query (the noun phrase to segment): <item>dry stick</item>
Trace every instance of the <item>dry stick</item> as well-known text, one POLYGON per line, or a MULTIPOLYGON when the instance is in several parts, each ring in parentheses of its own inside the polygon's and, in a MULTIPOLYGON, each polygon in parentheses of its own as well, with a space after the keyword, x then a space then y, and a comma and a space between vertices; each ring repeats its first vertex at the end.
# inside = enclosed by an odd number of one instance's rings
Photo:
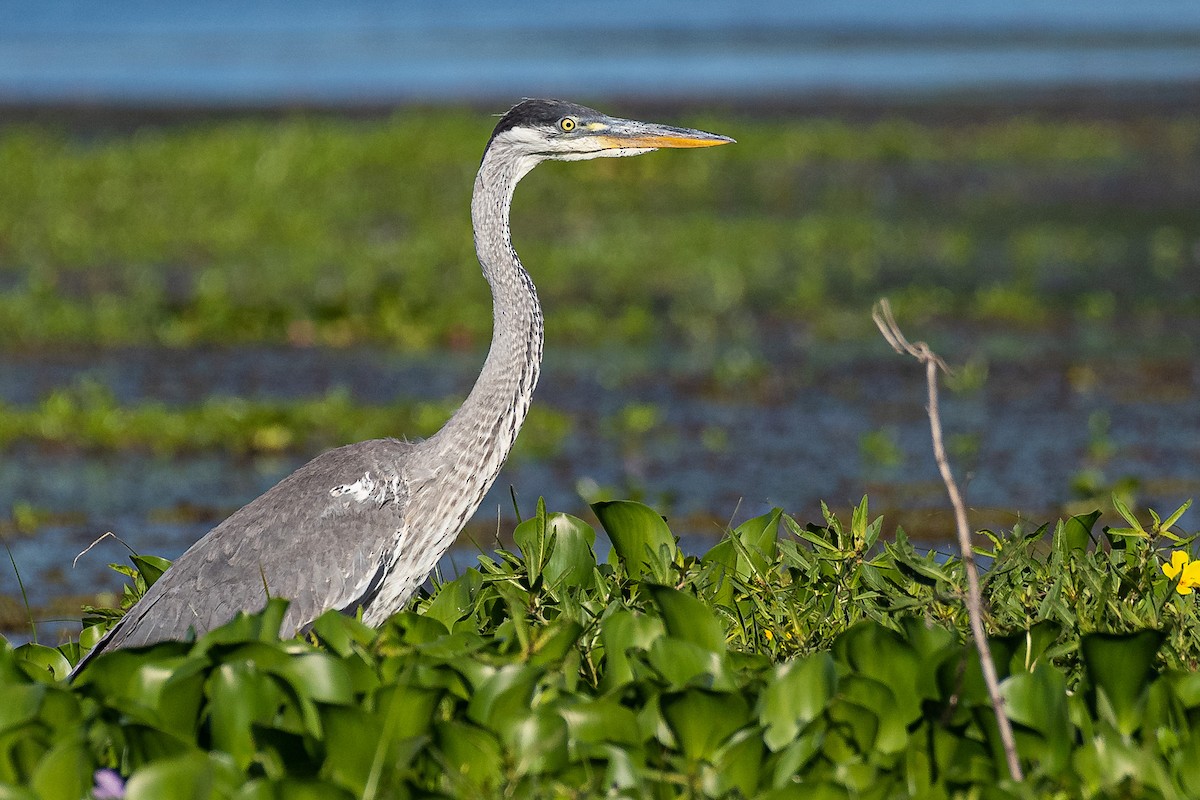
POLYGON ((979 655, 983 676, 991 698, 1010 773, 1015 781, 1023 780, 1010 721, 1004 712, 1004 704, 983 623, 982 598, 977 567, 971 542, 964 503, 951 471, 945 451, 938 407, 937 376, 938 369, 949 372, 948 366, 924 342, 910 343, 900 330, 893 316, 888 300, 884 298, 877 303, 872 313, 872 317, 884 338, 898 353, 911 355, 925 366, 929 402, 928 409, 935 459, 953 505, 958 536, 968 583, 967 607, 973 636, 979 655))

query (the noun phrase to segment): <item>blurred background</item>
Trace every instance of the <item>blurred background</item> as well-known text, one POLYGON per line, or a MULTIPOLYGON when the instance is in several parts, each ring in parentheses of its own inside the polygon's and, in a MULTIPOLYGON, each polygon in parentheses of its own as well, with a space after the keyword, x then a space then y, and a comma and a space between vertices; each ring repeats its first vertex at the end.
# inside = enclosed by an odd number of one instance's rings
POLYGON ((547 317, 547 365, 519 448, 462 538, 454 563, 469 564, 545 496, 550 508, 590 517, 586 503, 610 497, 643 498, 668 516, 676 533, 702 538, 777 504, 806 521, 868 498, 887 528, 934 545, 953 532, 948 506, 930 452, 921 369, 889 351, 869 321, 872 302, 887 294, 909 336, 927 340, 959 370, 947 382, 943 422, 975 526, 1004 530, 1110 505, 1112 494, 1165 515, 1200 492, 1200 5, 1193 2, 790 2, 398 3, 381 1, 157 2, 0 4, 0 529, 14 568, 0 570, 0 630, 25 636, 33 619, 76 618, 80 602, 120 584, 105 565, 127 551, 109 539, 71 565, 76 555, 109 530, 138 552, 174 557, 215 524, 320 450, 360 438, 432 434, 469 391, 489 342, 491 302, 473 255, 468 205, 474 170, 497 115, 524 96, 558 96, 618 115, 704 128, 738 138, 733 148, 541 167, 521 184, 513 211, 514 242, 538 284, 547 317))

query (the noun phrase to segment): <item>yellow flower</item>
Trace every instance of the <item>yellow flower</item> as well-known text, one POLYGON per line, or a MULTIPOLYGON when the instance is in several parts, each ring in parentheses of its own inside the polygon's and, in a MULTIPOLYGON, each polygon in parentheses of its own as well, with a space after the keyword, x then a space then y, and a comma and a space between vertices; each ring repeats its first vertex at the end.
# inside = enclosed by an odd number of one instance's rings
POLYGON ((771 630, 767 629, 768 630, 764 630, 764 635, 766 639, 770 642, 774 640, 774 636, 771 630))
POLYGON ((1193 561, 1185 551, 1175 551, 1169 564, 1163 564, 1162 569, 1167 578, 1174 580, 1178 575, 1178 582, 1176 588, 1177 592, 1182 595, 1187 595, 1192 593, 1194 589, 1200 588, 1200 561, 1193 561))

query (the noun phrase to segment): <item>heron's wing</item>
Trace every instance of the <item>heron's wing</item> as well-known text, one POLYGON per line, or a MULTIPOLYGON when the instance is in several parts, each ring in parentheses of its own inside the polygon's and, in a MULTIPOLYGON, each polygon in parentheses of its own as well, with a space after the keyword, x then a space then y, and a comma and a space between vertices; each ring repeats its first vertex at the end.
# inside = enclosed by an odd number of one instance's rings
POLYGON ((290 635, 329 608, 348 610, 365 603, 379 587, 402 525, 409 490, 404 467, 414 445, 393 440, 374 440, 331 450, 317 457, 224 521, 181 556, 101 644, 105 646, 134 646, 185 637, 191 629, 199 635, 232 618, 239 611, 260 610, 271 596, 290 600, 282 634, 290 635))

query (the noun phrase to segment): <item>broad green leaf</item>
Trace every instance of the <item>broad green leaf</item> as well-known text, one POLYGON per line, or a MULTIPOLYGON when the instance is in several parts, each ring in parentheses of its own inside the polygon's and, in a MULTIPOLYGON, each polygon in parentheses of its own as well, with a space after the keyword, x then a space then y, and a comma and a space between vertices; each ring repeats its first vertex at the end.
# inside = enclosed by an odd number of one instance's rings
POLYGON ((207 682, 210 720, 209 725, 214 749, 231 754, 239 768, 244 770, 254 760, 255 750, 252 728, 252 723, 269 723, 274 717, 283 699, 282 694, 271 679, 247 662, 223 664, 214 669, 207 682))
POLYGON ((1086 551, 1090 542, 1092 528, 1101 515, 1101 511, 1097 510, 1086 514, 1073 516, 1066 521, 1060 531, 1055 531, 1067 551, 1081 553, 1086 551))
POLYGON ((751 719, 750 710, 744 698, 738 693, 717 693, 699 689, 690 689, 683 692, 664 695, 660 703, 661 713, 685 756, 692 760, 711 759, 720 745, 736 731, 749 723, 751 719))
POLYGON ((525 716, 508 728, 504 739, 513 758, 516 775, 542 775, 560 769, 566 764, 568 757, 567 747, 568 735, 567 724, 554 709, 540 708, 531 712, 527 708, 525 716))
POLYGON ((761 780, 766 780, 762 768, 765 752, 760 731, 752 728, 736 732, 721 748, 714 761, 716 780, 716 794, 726 795, 735 790, 743 797, 753 797, 761 780))
POLYGON ((75 736, 59 740, 41 760, 31 777, 30 785, 43 800, 77 800, 86 796, 93 786, 92 778, 95 767, 95 757, 83 739, 83 732, 81 729, 75 736))
POLYGON ((921 688, 931 672, 930 665, 922 662, 914 648, 897 633, 874 621, 864 621, 855 625, 843 633, 834 643, 834 654, 860 674, 894 688, 897 707, 906 725, 921 715, 921 688))
POLYGON ((1160 631, 1147 630, 1134 634, 1090 634, 1082 637, 1080 645, 1082 658, 1093 690, 1098 712, 1106 705, 1110 707, 1119 731, 1125 735, 1130 735, 1140 727, 1141 707, 1153 668, 1155 657, 1165 637, 1160 631))
POLYGON ((1014 722, 1037 731, 1040 736, 1035 748, 1021 754, 1025 757, 1040 761, 1042 770, 1050 774, 1058 774, 1068 766, 1072 734, 1067 705, 1067 685, 1062 673, 1048 663, 1031 672, 1021 672, 1006 679, 999 685, 1004 701, 1006 715, 1014 722))
POLYGON ((826 651, 776 666, 772 672, 765 688, 759 699, 758 718, 765 729, 763 739, 772 751, 778 751, 789 745, 799 735, 800 731, 825 709, 833 697, 837 687, 837 674, 832 656, 826 651))
POLYGON ((462 575, 452 581, 442 584, 428 605, 423 611, 423 617, 442 623, 447 631, 453 629, 455 623, 469 615, 473 607, 475 597, 483 583, 482 575, 473 568, 468 568, 462 575))
POLYGON ((279 665, 272 667, 270 671, 286 680, 299 695, 315 702, 331 704, 349 704, 354 700, 352 685, 348 671, 343 661, 326 653, 314 652, 294 656, 279 665))
POLYGON ((545 584, 552 591, 573 587, 584 587, 590 585, 596 565, 596 558, 593 550, 596 534, 592 527, 582 520, 566 514, 554 513, 547 516, 547 530, 553 542, 549 558, 543 569, 545 584))
POLYGON ((169 560, 154 556, 134 554, 130 557, 138 572, 146 583, 147 588, 152 587, 171 564, 169 560))
POLYGON ((462 796, 493 796, 493 791, 503 779, 503 759, 500 743, 494 734, 465 722, 452 720, 437 725, 437 747, 445 761, 445 781, 455 794, 462 796))
POLYGON ((349 615, 331 609, 318 617, 311 626, 311 630, 324 645, 339 656, 345 657, 352 653, 355 646, 366 647, 372 643, 376 636, 375 630, 349 615))
POLYGON ((608 535, 614 550, 622 561, 629 576, 639 580, 647 570, 655 580, 666 581, 670 567, 679 552, 673 535, 661 516, 646 505, 632 501, 595 502, 591 507, 608 535))
POLYGON ((695 597, 669 587, 651 585, 648 589, 662 613, 667 632, 670 636, 686 641, 713 652, 724 653, 726 649, 726 641, 724 628, 705 604, 695 597))
POLYGON ((648 649, 648 662, 675 688, 694 685, 717 689, 730 689, 736 686, 736 679, 729 668, 726 654, 706 649, 687 641, 668 637, 661 637, 653 642, 648 649))
POLYGON ((777 555, 777 547, 779 528, 782 516, 782 509, 776 508, 766 514, 749 520, 738 526, 734 533, 742 547, 739 551, 739 561, 738 572, 746 577, 753 575, 765 575, 770 564, 774 562, 777 555), (743 561, 746 568, 742 568, 743 561))
POLYGON ((706 580, 698 586, 712 604, 727 607, 732 606, 735 586, 734 579, 738 572, 737 567, 739 557, 732 538, 726 537, 708 550, 701 559, 701 563, 708 566, 705 575, 706 580))
POLYGON ((126 784, 126 800, 214 800, 231 796, 235 787, 240 783, 237 771, 228 756, 220 753, 203 754, 197 753, 159 761, 135 771, 126 784))
POLYGON ((604 651, 605 666, 602 676, 602 687, 607 693, 633 680, 633 674, 629 663, 628 652, 634 649, 646 650, 658 638, 664 635, 663 621, 657 617, 637 614, 621 609, 601 620, 600 636, 604 651))
POLYGON ((70 674, 71 666, 64 655, 57 649, 34 643, 27 643, 14 650, 18 661, 39 673, 43 672, 55 680, 63 680, 70 674))
POLYGON ((612 699, 592 699, 562 707, 560 713, 567 724, 573 746, 612 743, 630 745, 637 744, 641 739, 636 717, 631 710, 612 699))
POLYGON ((470 699, 466 713, 470 719, 501 734, 528 714, 536 683, 543 671, 530 666, 511 664, 502 667, 480 685, 470 699))

